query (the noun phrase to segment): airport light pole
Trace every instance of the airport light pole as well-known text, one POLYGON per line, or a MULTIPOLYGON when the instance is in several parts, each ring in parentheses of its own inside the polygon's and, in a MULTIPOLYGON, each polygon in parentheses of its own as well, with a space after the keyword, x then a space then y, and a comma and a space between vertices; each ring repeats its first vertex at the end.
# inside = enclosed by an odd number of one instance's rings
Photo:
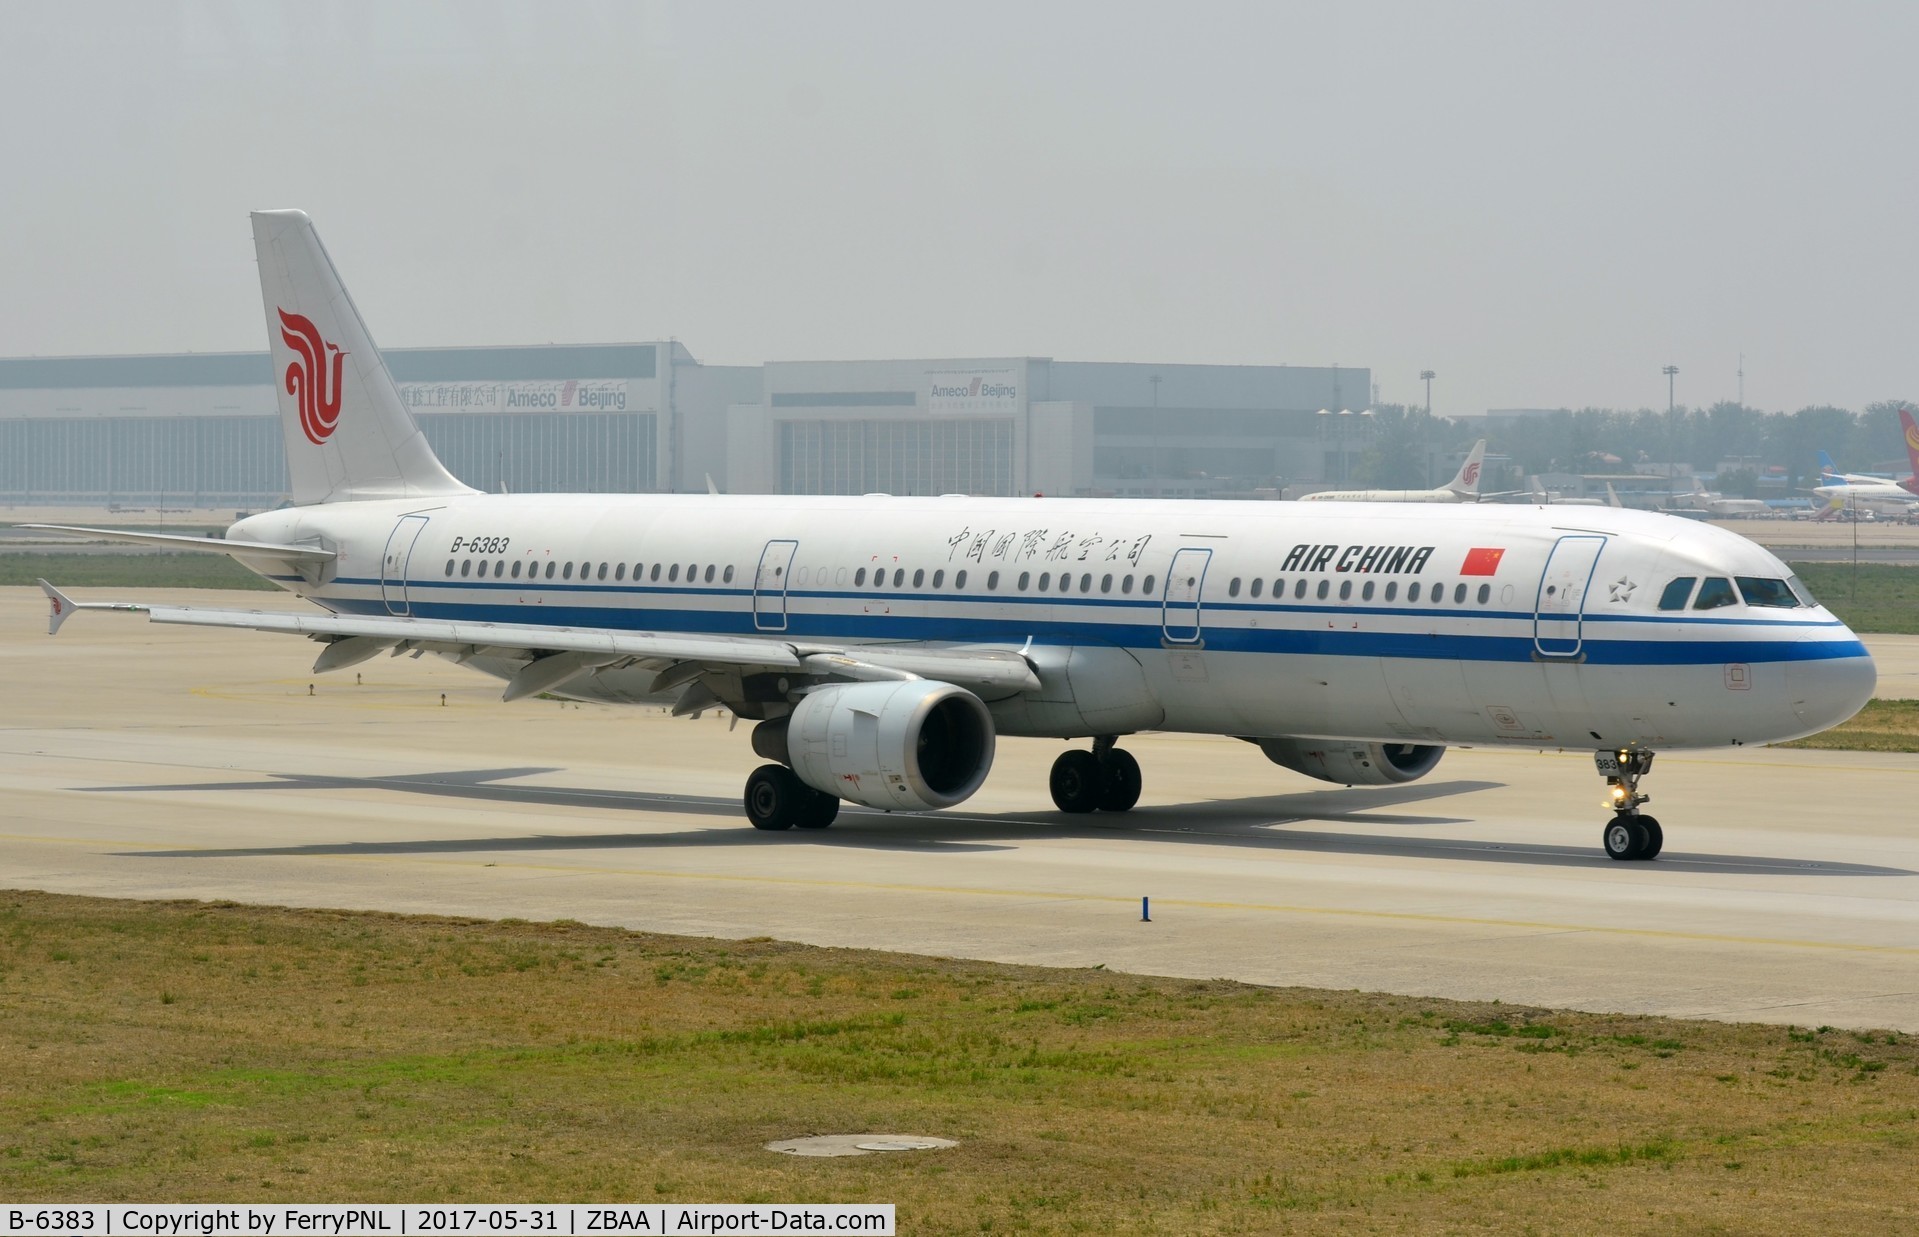
POLYGON ((1668 378, 1669 392, 1668 420, 1669 426, 1669 481, 1667 501, 1668 508, 1672 506, 1674 498, 1671 492, 1675 485, 1677 441, 1676 410, 1674 396, 1674 384, 1678 369, 1675 365, 1667 364, 1662 371, 1668 378))
POLYGON ((1425 413, 1430 418, 1432 410, 1431 389, 1432 380, 1436 377, 1436 372, 1428 368, 1420 371, 1419 377, 1425 383, 1425 413))

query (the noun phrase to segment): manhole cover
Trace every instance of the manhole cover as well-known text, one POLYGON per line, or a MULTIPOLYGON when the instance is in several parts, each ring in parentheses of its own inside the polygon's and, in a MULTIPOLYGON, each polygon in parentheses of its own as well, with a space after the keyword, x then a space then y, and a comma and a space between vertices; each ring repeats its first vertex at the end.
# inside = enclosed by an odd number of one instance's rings
POLYGON ((817 1157, 856 1156, 874 1153, 930 1150, 957 1146, 953 1140, 925 1136, 869 1133, 856 1135, 828 1135, 770 1142, 764 1146, 767 1150, 796 1156, 817 1157))

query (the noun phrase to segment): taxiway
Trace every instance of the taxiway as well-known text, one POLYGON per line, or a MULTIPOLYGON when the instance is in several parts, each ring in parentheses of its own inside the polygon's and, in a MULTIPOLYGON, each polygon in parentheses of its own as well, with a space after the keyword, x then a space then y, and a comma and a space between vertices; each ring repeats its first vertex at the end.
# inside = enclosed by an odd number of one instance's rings
MULTIPOLYGON (((119 897, 216 899, 490 917, 567 918, 664 932, 782 939, 1008 961, 1660 1014, 1919 1031, 1919 756, 1774 750, 1662 755, 1646 784, 1668 840, 1656 863, 1614 864, 1599 852, 1601 786, 1588 754, 1453 750, 1428 780, 1386 790, 1325 787, 1266 763, 1252 747, 1229 739, 1158 735, 1128 739, 1146 772, 1142 806, 1126 816, 1067 817, 1051 809, 1044 778, 1059 743, 1007 739, 983 793, 953 812, 892 816, 849 807, 825 833, 757 834, 740 816, 740 785, 757 760, 723 715, 676 721, 655 711, 498 700, 499 684, 433 660, 377 660, 327 677, 307 675, 315 647, 283 636, 157 628, 134 616, 83 614, 50 640, 37 590, 0 588, 0 886, 119 897)), ((275 595, 186 593, 172 600, 263 608, 301 605, 275 595)), ((1887 647, 1908 677, 1919 667, 1919 639, 1887 647)))

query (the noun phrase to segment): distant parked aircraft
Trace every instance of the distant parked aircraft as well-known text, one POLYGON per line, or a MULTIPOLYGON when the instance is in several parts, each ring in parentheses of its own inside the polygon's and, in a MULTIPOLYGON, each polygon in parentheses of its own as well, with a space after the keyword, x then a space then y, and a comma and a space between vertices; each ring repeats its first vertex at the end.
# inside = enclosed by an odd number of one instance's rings
POLYGON ((1481 439, 1475 445, 1453 480, 1444 487, 1425 490, 1345 490, 1323 491, 1302 496, 1301 501, 1409 502, 1426 503, 1449 503, 1478 502, 1482 496, 1480 492, 1480 477, 1487 440, 1481 439))

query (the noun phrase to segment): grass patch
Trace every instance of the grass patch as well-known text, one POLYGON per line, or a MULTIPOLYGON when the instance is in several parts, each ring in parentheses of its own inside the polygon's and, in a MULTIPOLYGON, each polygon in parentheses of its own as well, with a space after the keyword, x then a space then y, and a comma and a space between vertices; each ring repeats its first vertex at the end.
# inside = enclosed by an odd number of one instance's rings
POLYGON ((1919 753, 1919 700, 1873 699, 1856 715, 1844 724, 1810 737, 1776 745, 1789 748, 1919 753))
POLYGON ((1287 1211, 1306 1228, 1414 1232, 1478 1229, 1826 1232, 1897 1228, 1913 1214, 1905 1163, 1919 1140, 1919 1050, 1903 1035, 1575 1014, 1520 1007, 1014 967, 753 941, 721 943, 589 927, 0 893, 0 1181, 6 1199, 493 1201, 518 1199, 894 1201, 906 1232, 1265 1232, 1287 1211), (763 1152, 763 1142, 806 1133, 909 1131, 957 1138, 961 1146, 938 1154, 805 1162, 763 1152))
POLYGON ((1851 563, 1790 563, 1794 572, 1811 589, 1815 597, 1856 632, 1871 634, 1919 634, 1919 567, 1863 562, 1855 569, 1851 563))
POLYGON ((221 553, 49 554, 0 553, 0 586, 32 585, 41 577, 61 587, 248 589, 273 592, 278 588, 221 553))

